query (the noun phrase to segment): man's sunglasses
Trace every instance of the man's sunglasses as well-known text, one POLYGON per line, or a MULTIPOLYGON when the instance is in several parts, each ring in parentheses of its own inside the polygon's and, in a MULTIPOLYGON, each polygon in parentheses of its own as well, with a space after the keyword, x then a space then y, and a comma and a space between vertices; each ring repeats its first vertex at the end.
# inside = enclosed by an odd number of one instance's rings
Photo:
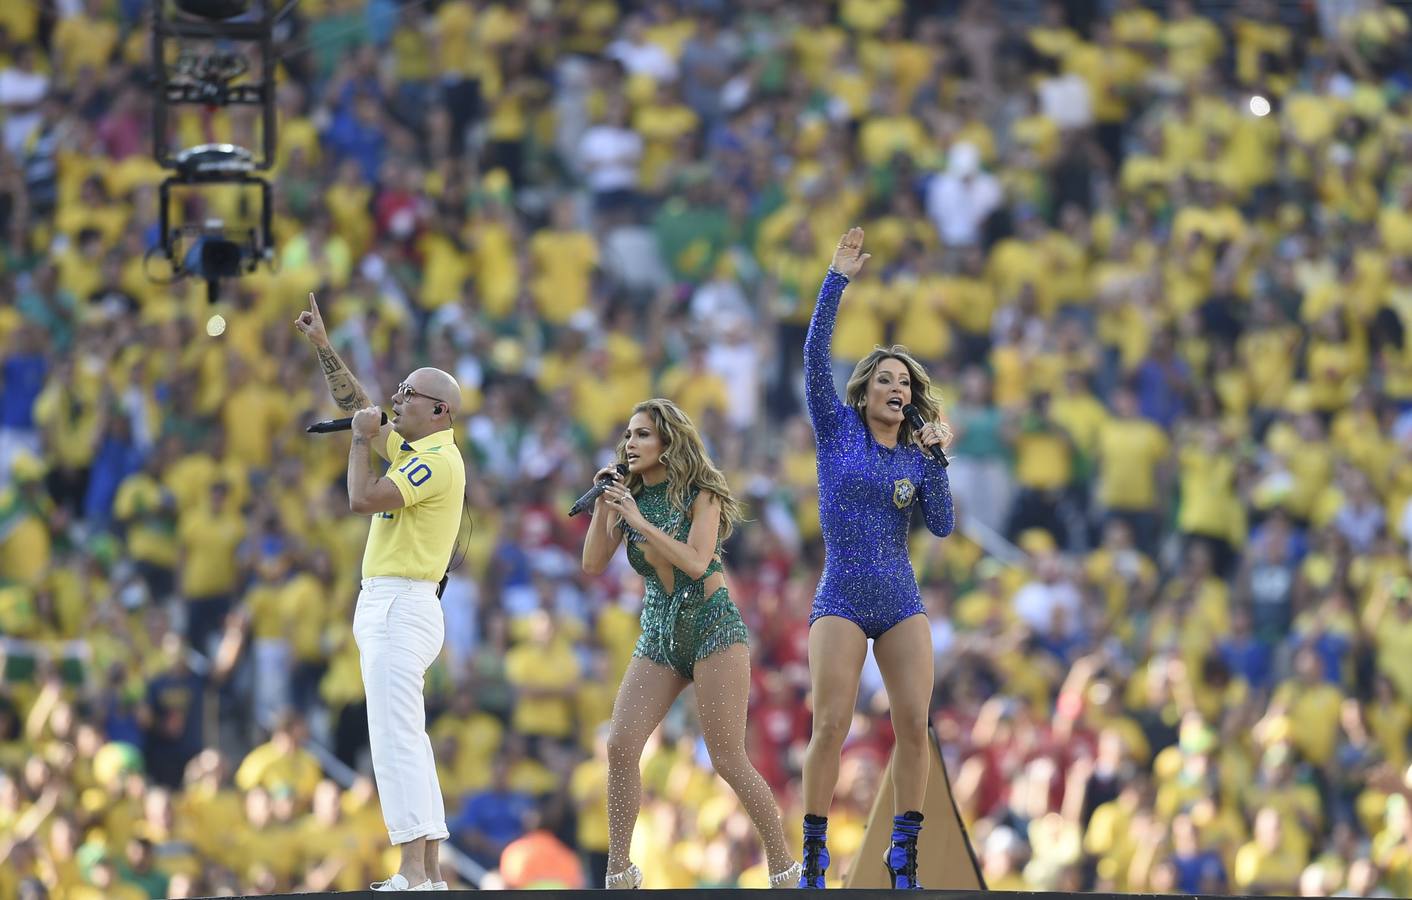
POLYGON ((423 393, 416 390, 406 383, 399 385, 394 394, 394 398, 400 395, 405 398, 416 397, 420 397, 431 400, 437 403, 447 404, 447 401, 423 393))

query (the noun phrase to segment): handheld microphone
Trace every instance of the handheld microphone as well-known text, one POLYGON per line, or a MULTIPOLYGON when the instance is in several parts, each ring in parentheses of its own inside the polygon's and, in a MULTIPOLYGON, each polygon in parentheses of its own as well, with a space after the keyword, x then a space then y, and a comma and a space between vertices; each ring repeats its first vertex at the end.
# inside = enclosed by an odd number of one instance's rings
MULTIPOLYGON (((909 403, 903 407, 904 417, 914 431, 919 433, 925 424, 920 413, 914 405, 909 403)), ((936 444, 928 448, 931 454, 944 468, 948 466, 948 461, 944 454, 940 445, 936 444)))
MULTIPOLYGON (((609 476, 605 476, 595 483, 593 487, 576 501, 568 512, 569 517, 575 516, 591 508, 595 500, 615 481, 609 476)), ((628 467, 622 463, 618 463, 615 468, 619 476, 625 477, 628 472, 628 467)))
MULTIPOLYGON (((352 424, 352 417, 347 417, 318 422, 306 427, 306 433, 324 434, 351 430, 352 424)), ((387 414, 384 410, 381 417, 381 424, 387 424, 388 419, 387 414)))

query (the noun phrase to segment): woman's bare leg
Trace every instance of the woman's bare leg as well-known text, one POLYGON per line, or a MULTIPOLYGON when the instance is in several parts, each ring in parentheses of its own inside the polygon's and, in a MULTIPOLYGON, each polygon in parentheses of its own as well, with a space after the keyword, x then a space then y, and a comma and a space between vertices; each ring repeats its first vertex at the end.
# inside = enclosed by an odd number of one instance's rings
POLYGON ((892 627, 874 641, 874 654, 887 691, 895 741, 892 775, 896 813, 921 810, 926 793, 930 759, 928 732, 929 710, 934 684, 934 658, 930 623, 925 615, 917 614, 892 627))
POLYGON ((867 650, 867 638, 857 624, 839 616, 824 616, 814 622, 809 631, 809 658, 812 689, 813 723, 803 771, 804 813, 827 817, 838 779, 841 750, 850 728, 857 700, 860 676, 867 650))

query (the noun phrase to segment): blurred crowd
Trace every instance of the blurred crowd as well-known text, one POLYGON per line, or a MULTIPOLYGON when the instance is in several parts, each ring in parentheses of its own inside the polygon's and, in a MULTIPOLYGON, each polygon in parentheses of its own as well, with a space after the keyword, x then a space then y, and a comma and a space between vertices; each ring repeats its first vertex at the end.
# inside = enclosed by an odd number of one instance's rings
MULTIPOLYGON (((447 648, 428 676, 428 712, 455 845, 492 873, 485 885, 584 885, 607 851, 604 724, 636 636, 641 582, 621 558, 600 578, 578 568, 584 522, 563 512, 605 461, 635 401, 667 395, 691 414, 752 517, 725 548, 731 590, 753 633, 750 752, 798 834, 801 756, 808 737, 807 614, 822 560, 812 438, 801 404, 802 340, 837 235, 857 223, 874 260, 846 292, 834 343, 840 378, 876 343, 903 342, 930 368, 955 435, 950 472, 963 527, 945 542, 919 531, 912 554, 932 620, 938 667, 933 719, 986 884, 994 889, 1412 896, 1412 555, 1412 62, 1407 9, 1381 0, 1027 3, 1016 0, 298 0, 279 17, 274 266, 223 284, 213 305, 200 282, 165 283, 151 142, 150 4, 129 0, 0 3, 0 859, 0 895, 75 900, 358 888, 392 870, 367 758, 366 714, 350 625, 367 522, 347 512, 345 439, 304 435, 303 425, 334 414, 315 360, 290 323, 316 290, 335 345, 376 400, 422 363, 460 379, 470 518, 444 598, 447 648)), ((745 814, 710 769, 689 702, 680 703, 649 746, 634 854, 652 887, 764 885, 763 861, 745 814)), ((891 745, 880 676, 868 665, 831 819, 836 876, 856 851, 891 745)), ((193 106, 174 114, 168 146, 261 141, 255 112, 193 106)), ((249 223, 257 204, 238 188, 184 193, 177 220, 249 223)))

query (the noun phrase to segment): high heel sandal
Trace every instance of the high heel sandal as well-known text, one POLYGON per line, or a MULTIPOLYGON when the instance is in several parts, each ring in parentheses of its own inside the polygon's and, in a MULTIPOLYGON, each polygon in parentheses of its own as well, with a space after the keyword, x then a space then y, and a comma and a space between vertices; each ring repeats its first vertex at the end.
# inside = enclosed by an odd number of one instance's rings
POLYGON ((605 879, 605 889, 609 890, 626 889, 640 889, 643 882, 643 874, 639 867, 634 864, 630 864, 627 868, 616 874, 608 875, 605 879))
POLYGON ((802 864, 796 861, 787 869, 769 876, 769 885, 771 889, 788 888, 796 888, 802 872, 802 864))

